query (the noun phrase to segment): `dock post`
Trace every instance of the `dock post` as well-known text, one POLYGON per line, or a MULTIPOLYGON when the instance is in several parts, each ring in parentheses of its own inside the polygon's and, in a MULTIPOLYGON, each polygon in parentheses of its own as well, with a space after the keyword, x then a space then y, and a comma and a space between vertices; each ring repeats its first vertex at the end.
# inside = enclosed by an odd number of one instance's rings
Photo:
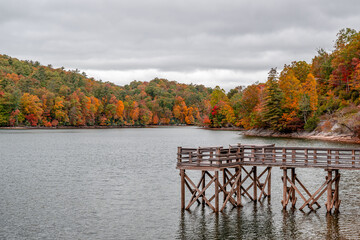
POLYGON ((257 168, 255 165, 253 168, 253 193, 254 194, 253 197, 255 203, 257 200, 257 168))
POLYGON ((327 185, 327 201, 325 205, 326 205, 327 211, 329 214, 331 211, 332 196, 333 198, 332 193, 332 170, 327 170, 328 174, 327 179, 329 181, 327 185))
POLYGON ((339 190, 340 174, 338 169, 336 170, 335 171, 335 179, 336 177, 335 184, 335 190, 334 195, 335 201, 334 206, 335 204, 335 211, 338 212, 339 210, 341 200, 340 202, 339 197, 339 190))
POLYGON ((181 209, 184 210, 185 208, 185 169, 181 169, 180 171, 181 179, 181 209))
POLYGON ((241 184, 241 179, 242 175, 241 177, 242 171, 240 166, 239 168, 237 168, 238 173, 240 176, 239 175, 239 180, 237 184, 236 182, 237 186, 237 204, 238 208, 240 206, 242 206, 241 201, 241 187, 240 182, 241 184))
POLYGON ((223 201, 225 202, 227 196, 226 193, 226 186, 227 178, 226 169, 224 169, 222 170, 223 174, 223 201))
POLYGON ((219 212, 219 171, 215 171, 215 212, 219 212))
MULTIPOLYGON (((292 208, 295 208, 296 202, 295 189, 292 185, 291 187, 292 191, 291 194, 292 204, 292 208)), ((296 180, 295 182, 296 175, 295 172, 295 168, 291 168, 291 180, 294 185, 295 185, 296 180)))
MULTIPOLYGON (((206 189, 205 188, 205 184, 206 176, 205 172, 207 171, 202 171, 202 177, 203 175, 202 184, 202 190, 206 189)), ((204 200, 205 196, 205 192, 204 190, 202 197, 202 205, 205 205, 205 198, 204 200)))
POLYGON ((268 167, 268 176, 269 174, 268 183, 268 187, 267 185, 268 189, 268 193, 267 196, 270 197, 271 197, 271 172, 272 168, 270 167, 268 167))
POLYGON ((287 168, 283 168, 283 178, 282 176, 283 184, 283 198, 282 202, 283 208, 285 211, 287 204, 287 168))

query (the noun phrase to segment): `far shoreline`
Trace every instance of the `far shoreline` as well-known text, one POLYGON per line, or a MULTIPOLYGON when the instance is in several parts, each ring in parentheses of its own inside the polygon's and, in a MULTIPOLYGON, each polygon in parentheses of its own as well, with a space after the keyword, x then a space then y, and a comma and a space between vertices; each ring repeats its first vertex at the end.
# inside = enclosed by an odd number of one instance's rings
POLYGON ((58 126, 54 127, 36 126, 34 127, 30 126, 26 126, 6 127, 0 127, 0 130, 33 130, 37 129, 42 130, 69 129, 107 129, 136 128, 153 128, 172 127, 190 127, 190 126, 194 127, 196 125, 155 125, 135 126, 101 126, 95 125, 97 126, 58 126))
POLYGON ((274 132, 270 130, 259 129, 247 130, 237 127, 225 127, 217 128, 205 127, 193 125, 182 125, 156 125, 134 126, 62 126, 50 127, 38 126, 34 127, 28 126, 6 127, 0 127, 0 130, 41 130, 76 129, 126 129, 153 128, 176 127, 195 127, 199 129, 215 131, 238 131, 240 135, 247 137, 262 137, 266 138, 270 137, 275 138, 301 139, 326 141, 346 143, 360 144, 360 139, 349 135, 345 135, 327 134, 320 132, 308 132, 304 131, 291 133, 284 133, 274 132))

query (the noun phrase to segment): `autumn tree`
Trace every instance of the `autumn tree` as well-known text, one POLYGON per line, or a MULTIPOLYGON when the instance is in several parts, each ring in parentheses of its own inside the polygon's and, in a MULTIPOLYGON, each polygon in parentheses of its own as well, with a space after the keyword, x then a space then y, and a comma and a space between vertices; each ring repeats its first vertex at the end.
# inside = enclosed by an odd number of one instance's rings
POLYGON ((21 111, 25 116, 26 120, 27 119, 31 126, 36 126, 41 118, 41 116, 43 112, 42 105, 40 100, 37 96, 29 94, 30 93, 24 93, 20 99, 21 111))

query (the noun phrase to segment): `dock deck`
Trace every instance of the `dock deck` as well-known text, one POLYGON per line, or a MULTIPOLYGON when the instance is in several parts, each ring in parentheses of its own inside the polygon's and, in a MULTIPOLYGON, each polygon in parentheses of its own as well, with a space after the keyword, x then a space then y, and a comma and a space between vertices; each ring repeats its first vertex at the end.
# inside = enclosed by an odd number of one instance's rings
POLYGON ((253 201, 259 200, 263 197, 270 197, 271 193, 271 171, 272 167, 280 167, 283 171, 282 182, 283 180, 283 198, 282 203, 284 210, 290 201, 295 208, 297 199, 296 195, 300 196, 304 203, 300 208, 301 211, 307 205, 310 210, 314 210, 313 205, 320 207, 318 199, 327 191, 327 199, 326 203, 327 211, 330 212, 334 207, 337 212, 340 206, 339 193, 340 170, 360 170, 360 149, 330 148, 282 147, 277 147, 274 145, 251 145, 235 144, 226 148, 222 147, 210 147, 188 148, 178 147, 177 164, 176 168, 180 170, 181 180, 181 205, 183 209, 188 209, 196 202, 200 203, 199 198, 202 198, 202 203, 207 205, 212 208, 215 212, 219 211, 219 194, 222 193, 224 197, 224 203, 220 211, 223 210, 228 202, 237 207, 242 206, 241 201, 241 196, 246 196, 253 201), (324 182, 318 190, 311 194, 297 176, 295 172, 296 168, 317 168, 324 169, 328 173, 324 182), (185 170, 197 170, 202 172, 199 183, 196 186, 185 172, 185 170), (185 207, 185 186, 188 188, 192 195, 191 199, 187 207, 185 207), (215 185, 215 193, 209 198, 205 197, 205 192, 211 185, 215 185), (265 170, 258 175, 257 171, 257 167, 265 167, 265 170), (245 181, 251 181, 250 186, 244 187, 245 181), (222 182, 220 179, 219 172, 222 173, 222 182), (215 206, 210 202, 215 199, 215 206), (290 170, 290 178, 288 175, 288 170, 290 170), (231 187, 229 192, 226 187, 231 187), (213 175, 208 171, 214 171, 213 175), (264 180, 261 182, 262 176, 264 180))

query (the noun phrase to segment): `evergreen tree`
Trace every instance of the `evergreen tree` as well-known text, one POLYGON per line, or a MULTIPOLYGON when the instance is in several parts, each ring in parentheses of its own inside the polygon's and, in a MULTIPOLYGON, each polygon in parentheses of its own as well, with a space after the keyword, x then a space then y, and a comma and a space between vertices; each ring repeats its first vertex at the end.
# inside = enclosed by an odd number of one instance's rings
POLYGON ((281 119, 283 112, 281 107, 281 103, 283 98, 283 95, 279 87, 278 78, 278 74, 276 68, 272 68, 269 73, 268 79, 266 83, 266 93, 265 102, 264 117, 264 121, 271 129, 275 130, 279 130, 279 120, 281 119))

